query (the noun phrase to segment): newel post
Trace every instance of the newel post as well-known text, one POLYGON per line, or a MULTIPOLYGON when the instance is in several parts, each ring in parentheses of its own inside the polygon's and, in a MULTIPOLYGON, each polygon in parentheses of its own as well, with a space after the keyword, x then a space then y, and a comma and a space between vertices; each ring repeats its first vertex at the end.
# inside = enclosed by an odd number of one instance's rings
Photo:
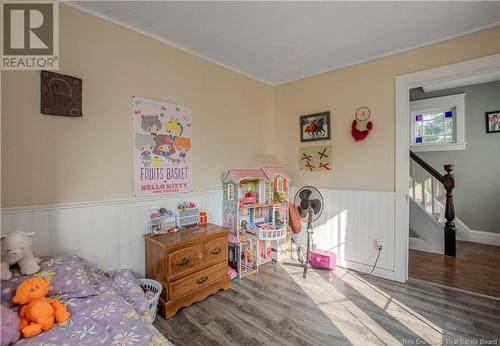
POLYGON ((453 198, 453 191, 455 184, 454 175, 451 173, 455 167, 451 164, 445 164, 444 168, 447 173, 443 177, 443 184, 446 191, 445 217, 446 221, 444 231, 445 255, 450 256, 456 256, 456 229, 454 221, 455 219, 455 212, 453 198))

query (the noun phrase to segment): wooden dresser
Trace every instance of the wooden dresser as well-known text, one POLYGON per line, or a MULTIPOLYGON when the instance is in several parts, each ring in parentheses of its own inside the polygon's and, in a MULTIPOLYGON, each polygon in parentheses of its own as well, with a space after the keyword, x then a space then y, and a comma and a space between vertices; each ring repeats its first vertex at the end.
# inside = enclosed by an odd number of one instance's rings
POLYGON ((197 301, 203 300, 208 296, 215 293, 221 289, 228 290, 231 286, 231 281, 227 271, 228 264, 227 259, 228 249, 227 238, 230 230, 219 226, 208 224, 208 225, 192 227, 179 232, 160 235, 145 235, 146 277, 161 282, 163 289, 158 306, 159 313, 166 318, 174 316, 181 307, 188 306, 197 301))

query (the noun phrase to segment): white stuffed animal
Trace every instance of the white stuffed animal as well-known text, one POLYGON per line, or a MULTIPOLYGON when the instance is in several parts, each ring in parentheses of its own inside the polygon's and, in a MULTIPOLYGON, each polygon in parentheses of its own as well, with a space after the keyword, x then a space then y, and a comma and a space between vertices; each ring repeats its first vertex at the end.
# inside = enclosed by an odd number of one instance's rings
POLYGON ((38 263, 40 263, 40 259, 34 257, 32 249, 32 238, 35 233, 26 233, 18 231, 15 231, 1 236, 2 253, 1 270, 1 280, 7 280, 11 278, 10 265, 18 264, 21 274, 26 275, 34 274, 40 270, 38 263))

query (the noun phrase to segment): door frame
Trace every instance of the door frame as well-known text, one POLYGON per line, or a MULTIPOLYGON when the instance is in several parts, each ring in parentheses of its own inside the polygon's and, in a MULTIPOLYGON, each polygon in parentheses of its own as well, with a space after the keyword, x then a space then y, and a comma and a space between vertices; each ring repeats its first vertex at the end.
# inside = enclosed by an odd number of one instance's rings
POLYGON ((409 95, 410 89, 430 84, 446 82, 459 79, 469 79, 484 75, 498 74, 500 70, 500 53, 440 67, 434 68, 396 77, 395 82, 395 209, 395 221, 394 280, 404 282, 408 280, 409 234, 409 162, 410 138, 409 95))

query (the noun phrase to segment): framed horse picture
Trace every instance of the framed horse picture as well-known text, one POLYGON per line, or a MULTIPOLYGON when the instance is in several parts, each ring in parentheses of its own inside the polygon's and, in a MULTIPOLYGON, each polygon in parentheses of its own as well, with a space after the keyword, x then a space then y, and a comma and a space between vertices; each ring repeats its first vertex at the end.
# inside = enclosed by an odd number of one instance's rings
POLYGON ((301 142, 317 141, 322 140, 326 140, 331 139, 330 120, 330 112, 323 112, 315 114, 308 115, 304 115, 300 117, 300 136, 301 142))

